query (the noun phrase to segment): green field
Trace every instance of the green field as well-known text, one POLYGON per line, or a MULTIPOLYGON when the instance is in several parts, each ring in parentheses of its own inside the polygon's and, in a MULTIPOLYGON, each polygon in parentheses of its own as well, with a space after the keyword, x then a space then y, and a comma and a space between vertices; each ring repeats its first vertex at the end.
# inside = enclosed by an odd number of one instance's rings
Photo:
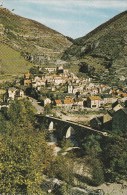
POLYGON ((8 78, 11 78, 15 76, 19 76, 28 71, 32 65, 32 64, 25 60, 20 54, 20 52, 16 51, 8 46, 2 43, 2 45, 0 42, 0 79, 8 80, 8 78))

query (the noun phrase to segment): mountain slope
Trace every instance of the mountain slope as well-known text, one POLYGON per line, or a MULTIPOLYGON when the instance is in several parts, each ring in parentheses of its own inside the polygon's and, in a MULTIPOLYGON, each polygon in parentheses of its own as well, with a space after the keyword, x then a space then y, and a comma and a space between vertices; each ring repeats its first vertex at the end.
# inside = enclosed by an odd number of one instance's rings
POLYGON ((41 55, 49 57, 55 57, 61 54, 67 47, 71 45, 71 43, 66 37, 59 33, 35 21, 25 18, 16 15, 11 12, 5 8, 0 8, 0 36, 1 34, 0 40, 7 44, 14 49, 20 51, 29 53, 33 55, 41 55))
POLYGON ((0 43, 0 48, 3 48, 1 49, 0 50, 0 80, 6 80, 10 79, 9 80, 18 75, 18 76, 21 75, 29 70, 32 66, 32 64, 24 59, 20 54, 20 52, 16 51, 12 48, 8 46, 5 44, 0 43))
MULTIPOLYGON (((98 78, 103 80, 108 77, 109 81, 116 79, 118 82, 118 78, 122 76, 126 76, 127 74, 127 11, 125 11, 118 15, 113 18, 107 22, 103 24, 91 32, 86 35, 86 36, 76 39, 71 47, 66 50, 64 54, 63 59, 71 60, 73 62, 77 60, 80 61, 78 62, 83 61, 86 66, 86 64, 95 68, 94 73, 98 78), (100 75, 101 72, 101 77, 100 75)), ((93 70, 92 73, 93 75, 93 70)))

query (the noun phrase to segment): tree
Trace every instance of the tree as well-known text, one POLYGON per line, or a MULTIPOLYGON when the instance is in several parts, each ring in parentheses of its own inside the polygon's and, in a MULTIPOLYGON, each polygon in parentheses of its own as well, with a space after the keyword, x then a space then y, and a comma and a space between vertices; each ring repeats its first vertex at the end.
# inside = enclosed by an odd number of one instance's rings
POLYGON ((127 147, 126 149, 127 142, 124 138, 117 136, 112 136, 111 138, 107 138, 106 142, 103 149, 103 160, 105 167, 105 175, 107 180, 114 181, 124 178, 126 178, 127 172, 127 147))
POLYGON ((25 195, 26 193, 30 194, 35 194, 41 192, 41 190, 40 186, 43 181, 43 173, 47 171, 48 171, 49 162, 53 161, 52 160, 52 154, 45 141, 42 133, 34 132, 30 130, 26 129, 28 130, 22 128, 22 129, 17 130, 16 128, 9 136, 8 134, 1 136, 1 147, 0 158, 1 170, 0 177, 1 175, 0 186, 0 193, 18 194, 19 193, 23 192, 25 195))
POLYGON ((5 118, 1 112, 0 114, 0 133, 5 133, 6 131, 6 126, 7 124, 5 118))
POLYGON ((72 194, 71 191, 71 185, 70 187, 67 183, 63 182, 60 186, 56 193, 54 194, 59 195, 67 195, 72 194))
POLYGON ((46 104, 44 107, 44 113, 46 114, 50 114, 52 110, 51 109, 51 105, 50 104, 46 104))
POLYGON ((53 163, 51 164, 50 171, 50 177, 55 177, 66 182, 70 184, 73 182, 73 160, 69 158, 62 156, 57 156, 57 157, 53 163))
MULTIPOLYGON (((49 166, 53 159, 52 152, 48 146, 45 140, 45 136, 44 136, 43 132, 37 132, 34 128, 33 121, 33 110, 32 105, 25 100, 16 101, 16 99, 10 106, 8 114, 9 118, 5 122, 6 124, 4 133, 0 133, 0 149, 1 147, 0 154, 0 194, 42 194, 41 185, 43 181, 43 176, 45 172, 46 175, 49 170, 49 166)), ((4 127, 4 122, 2 123, 3 127, 4 127)))
POLYGON ((100 160, 96 158, 93 159, 92 157, 92 184, 96 186, 100 185, 100 184, 104 183, 104 173, 102 164, 100 160))
POLYGON ((92 135, 87 136, 85 137, 83 142, 82 145, 83 149, 85 150, 85 154, 88 155, 96 157, 97 156, 101 153, 102 149, 101 149, 99 141, 98 142, 99 137, 92 135))
POLYGON ((39 67, 31 67, 30 69, 30 73, 34 75, 35 74, 37 74, 38 76, 39 72, 39 67))
POLYGON ((8 110, 8 116, 10 120, 13 124, 21 125, 23 126, 24 124, 26 127, 29 122, 33 122, 34 120, 34 114, 35 110, 31 103, 27 100, 25 99, 23 100, 16 100, 12 102, 8 110))

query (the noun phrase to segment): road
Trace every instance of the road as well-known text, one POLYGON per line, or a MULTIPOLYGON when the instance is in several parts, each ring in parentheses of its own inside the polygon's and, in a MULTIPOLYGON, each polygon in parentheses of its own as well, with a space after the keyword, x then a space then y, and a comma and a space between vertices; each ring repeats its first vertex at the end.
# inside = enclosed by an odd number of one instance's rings
POLYGON ((70 124, 78 126, 82 128, 84 128, 90 131, 96 132, 96 133, 104 136, 108 136, 110 135, 106 132, 103 132, 92 128, 88 126, 82 125, 82 124, 67 120, 64 120, 50 116, 46 115, 45 117, 59 121, 61 121, 62 123, 62 121, 70 124))
POLYGON ((36 110, 36 114, 43 114, 44 110, 44 107, 43 107, 39 105, 37 100, 31 97, 27 97, 35 108, 36 110))

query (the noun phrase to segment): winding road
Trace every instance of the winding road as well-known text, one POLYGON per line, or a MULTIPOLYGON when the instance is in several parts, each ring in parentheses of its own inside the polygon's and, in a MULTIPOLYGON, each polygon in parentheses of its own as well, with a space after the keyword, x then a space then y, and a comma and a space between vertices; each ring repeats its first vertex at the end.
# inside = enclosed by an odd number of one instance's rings
POLYGON ((44 110, 44 107, 43 107, 39 105, 37 100, 31 97, 28 97, 27 95, 27 97, 32 104, 35 108, 36 110, 36 114, 43 114, 44 110))

